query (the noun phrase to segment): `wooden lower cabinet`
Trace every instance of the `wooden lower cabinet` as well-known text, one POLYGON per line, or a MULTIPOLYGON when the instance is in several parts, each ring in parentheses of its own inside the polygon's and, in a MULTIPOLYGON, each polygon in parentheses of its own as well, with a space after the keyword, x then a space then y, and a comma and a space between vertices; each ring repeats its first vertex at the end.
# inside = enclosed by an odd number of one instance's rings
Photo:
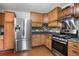
POLYGON ((6 23, 8 22, 4 23, 4 47, 5 51, 7 49, 13 49, 14 47, 14 27, 13 23, 6 23))
POLYGON ((46 42, 47 43, 46 46, 47 47, 51 50, 52 49, 51 46, 51 39, 47 39, 46 42))
POLYGON ((51 47, 52 41, 51 40, 51 36, 48 36, 47 40, 46 38, 45 46, 51 50, 52 50, 52 45, 51 47))
POLYGON ((40 36, 40 44, 43 45, 45 44, 45 36, 46 35, 42 34, 40 36))
POLYGON ((35 34, 33 35, 32 36, 32 46, 39 46, 40 44, 40 35, 39 34, 35 34))
POLYGON ((33 34, 32 37, 32 46, 37 46, 44 45, 51 50, 52 48, 51 49, 51 44, 52 40, 51 42, 51 36, 47 34, 33 34))
POLYGON ((72 47, 68 47, 68 56, 79 56, 79 50, 72 47))
POLYGON ((68 41, 68 56, 79 56, 79 43, 75 43, 75 42, 68 41))
POLYGON ((3 50, 3 39, 0 39, 0 50, 3 50))

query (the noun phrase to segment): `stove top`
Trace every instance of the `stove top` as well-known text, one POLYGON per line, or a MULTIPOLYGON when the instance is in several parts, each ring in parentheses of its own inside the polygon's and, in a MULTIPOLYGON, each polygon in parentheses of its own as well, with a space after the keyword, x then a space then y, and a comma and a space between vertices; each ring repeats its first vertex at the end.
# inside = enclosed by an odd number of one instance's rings
POLYGON ((70 37, 66 35, 55 35, 52 37, 53 39, 54 40, 61 43, 66 44, 68 40, 70 37))

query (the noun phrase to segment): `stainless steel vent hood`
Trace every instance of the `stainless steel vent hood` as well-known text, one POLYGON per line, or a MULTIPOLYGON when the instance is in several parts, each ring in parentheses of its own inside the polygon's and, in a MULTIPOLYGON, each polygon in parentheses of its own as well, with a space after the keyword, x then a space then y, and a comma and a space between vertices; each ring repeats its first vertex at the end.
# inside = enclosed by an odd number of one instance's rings
POLYGON ((67 18, 66 16, 62 22, 63 23, 65 23, 62 25, 65 25, 65 29, 72 29, 72 30, 76 29, 76 18, 72 16, 67 16, 67 18))

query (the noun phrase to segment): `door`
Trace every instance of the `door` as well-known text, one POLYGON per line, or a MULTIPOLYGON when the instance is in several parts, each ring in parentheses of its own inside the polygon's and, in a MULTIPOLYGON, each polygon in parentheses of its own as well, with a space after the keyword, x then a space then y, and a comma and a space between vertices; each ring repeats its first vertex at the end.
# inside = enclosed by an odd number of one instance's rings
POLYGON ((15 29, 14 27, 15 31, 15 40, 18 40, 23 38, 24 32, 23 33, 24 29, 24 25, 23 22, 24 24, 24 19, 18 18, 16 19, 15 19, 14 23, 15 27, 14 25, 15 29))

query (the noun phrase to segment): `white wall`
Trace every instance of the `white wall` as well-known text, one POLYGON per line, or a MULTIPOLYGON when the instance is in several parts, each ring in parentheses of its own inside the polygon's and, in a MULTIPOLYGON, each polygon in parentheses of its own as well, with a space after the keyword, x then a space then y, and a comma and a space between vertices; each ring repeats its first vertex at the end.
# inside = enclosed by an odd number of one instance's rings
POLYGON ((23 12, 15 11, 16 17, 17 18, 25 18, 30 19, 30 12, 23 12))

